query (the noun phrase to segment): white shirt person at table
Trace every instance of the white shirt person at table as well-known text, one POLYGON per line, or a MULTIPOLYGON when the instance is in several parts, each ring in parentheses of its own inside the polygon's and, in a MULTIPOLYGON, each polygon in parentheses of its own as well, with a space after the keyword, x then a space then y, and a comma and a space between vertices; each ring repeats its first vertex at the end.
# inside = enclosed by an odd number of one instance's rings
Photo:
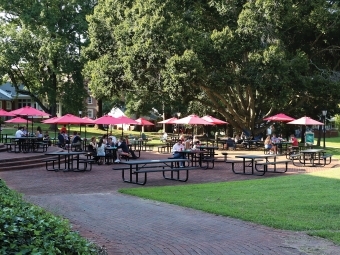
MULTIPOLYGON (((179 139, 174 145, 172 150, 173 156, 173 158, 177 159, 180 158, 185 159, 185 157, 184 153, 180 153, 181 150, 182 152, 185 148, 183 144, 182 145, 182 140, 179 139)), ((181 161, 180 167, 183 167, 183 163, 181 161)))

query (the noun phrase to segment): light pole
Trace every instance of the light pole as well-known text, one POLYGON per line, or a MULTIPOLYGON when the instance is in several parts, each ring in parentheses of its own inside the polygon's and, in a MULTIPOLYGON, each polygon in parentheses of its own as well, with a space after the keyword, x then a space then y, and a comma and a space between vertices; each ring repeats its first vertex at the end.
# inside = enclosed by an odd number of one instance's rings
MULTIPOLYGON (((80 119, 82 116, 82 112, 83 111, 79 110, 79 115, 80 119)), ((81 134, 81 122, 80 124, 80 136, 81 134)))
MULTIPOLYGON (((179 112, 177 112, 178 119, 180 119, 181 113, 179 112)), ((178 131, 178 139, 179 137, 179 125, 180 127, 179 123, 177 127, 178 131)))
POLYGON ((323 148, 325 148, 325 142, 326 128, 326 120, 327 110, 323 110, 322 112, 323 118, 324 127, 323 128, 323 148))

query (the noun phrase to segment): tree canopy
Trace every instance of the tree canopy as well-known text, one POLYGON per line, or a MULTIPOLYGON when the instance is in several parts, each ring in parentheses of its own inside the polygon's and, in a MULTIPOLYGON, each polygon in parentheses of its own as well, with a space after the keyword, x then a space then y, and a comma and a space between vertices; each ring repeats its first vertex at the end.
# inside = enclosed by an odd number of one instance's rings
POLYGON ((337 1, 312 0, 308 1, 237 0, 225 1, 208 1, 132 0, 128 1, 116 0, 103 0, 98 3, 93 14, 88 17, 89 25, 90 44, 83 52, 88 60, 85 71, 92 93, 103 98, 129 91, 133 91, 141 100, 145 99, 149 103, 160 99, 168 104, 175 104, 179 98, 184 102, 196 101, 219 112, 231 124, 238 129, 246 129, 256 134, 264 128, 259 125, 264 117, 279 112, 300 116, 306 114, 316 116, 323 109, 328 109, 330 113, 338 112, 339 90, 339 7, 337 1), (149 94, 158 95, 151 98, 149 94))
POLYGON ((57 99, 61 102, 68 112, 78 112, 84 104, 84 100, 87 95, 82 74, 83 64, 80 55, 80 48, 87 43, 87 33, 88 25, 85 16, 91 13, 95 4, 94 0, 53 0, 45 1, 15 0, 11 1, 0 0, 0 41, 0 77, 6 80, 10 80, 20 93, 29 95, 46 111, 55 116, 57 99), (19 91, 19 84, 25 86, 24 90, 19 91), (42 101, 48 101, 46 108, 42 101))

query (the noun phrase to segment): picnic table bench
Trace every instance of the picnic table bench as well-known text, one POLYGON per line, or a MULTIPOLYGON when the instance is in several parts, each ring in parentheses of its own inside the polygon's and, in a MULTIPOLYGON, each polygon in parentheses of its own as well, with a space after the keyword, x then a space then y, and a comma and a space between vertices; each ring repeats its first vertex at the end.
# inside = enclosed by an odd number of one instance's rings
POLYGON ((117 166, 114 167, 113 170, 118 170, 122 171, 122 178, 124 182, 141 185, 145 185, 147 181, 147 174, 155 172, 162 172, 164 179, 185 182, 188 180, 189 174, 189 170, 197 170, 197 167, 183 166, 185 167, 176 167, 176 163, 184 163, 189 161, 186 159, 163 159, 159 160, 138 160, 122 162, 117 166), (184 177, 181 177, 180 172, 184 172, 184 177), (128 173, 128 177, 125 177, 126 172, 128 173))

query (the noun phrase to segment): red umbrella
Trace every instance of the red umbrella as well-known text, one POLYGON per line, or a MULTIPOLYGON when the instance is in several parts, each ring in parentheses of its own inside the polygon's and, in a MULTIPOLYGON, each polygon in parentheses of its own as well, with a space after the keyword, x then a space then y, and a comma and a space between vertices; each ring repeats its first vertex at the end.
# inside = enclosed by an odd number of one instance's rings
POLYGON ((159 122, 157 123, 168 124, 175 124, 173 122, 179 119, 176 119, 178 118, 173 117, 159 122))
POLYGON ((228 122, 218 119, 208 115, 205 116, 201 118, 201 119, 205 120, 213 124, 218 125, 224 124, 228 124, 228 122))
POLYGON ((93 124, 96 122, 94 120, 88 117, 83 117, 82 119, 88 122, 87 124, 93 124))
POLYGON ((315 120, 309 117, 305 117, 307 116, 300 118, 287 123, 287 124, 304 125, 324 125, 323 123, 315 120))
POLYGON ((105 115, 95 120, 94 121, 95 124, 113 125, 121 124, 119 123, 118 122, 118 121, 116 117, 113 117, 109 115, 105 115))
POLYGON ((7 123, 26 123, 26 122, 30 123, 32 122, 28 120, 20 117, 18 117, 5 121, 7 123))
MULTIPOLYGON (((25 116, 29 117, 27 116, 49 116, 51 115, 47 113, 34 108, 30 106, 26 106, 12 111, 10 113, 17 115, 25 116)), ((33 132, 33 121, 32 123, 32 134, 33 132)), ((28 121, 26 125, 26 126, 28 130, 28 121)))
POLYGON ((155 125, 153 123, 143 118, 138 118, 140 119, 135 120, 138 124, 136 125, 144 125, 142 126, 149 125, 155 125))
POLYGON ((42 123, 47 124, 55 124, 56 122, 55 121, 60 117, 53 117, 46 120, 43 120, 42 123))
POLYGON ((136 125, 142 125, 142 130, 141 128, 140 134, 140 136, 143 131, 144 133, 144 128, 145 124, 147 126, 154 125, 153 123, 143 118, 140 118, 135 121, 139 124, 136 125))
POLYGON ((50 124, 83 124, 87 124, 88 122, 77 116, 71 114, 67 114, 57 118, 51 120, 50 124))
POLYGON ((12 111, 10 113, 17 115, 37 116, 49 116, 51 115, 47 113, 34 108, 29 106, 26 106, 12 111))
POLYGON ((276 114, 276 115, 265 118, 262 120, 272 121, 287 122, 295 120, 295 119, 282 113, 278 113, 280 114, 276 114))
POLYGON ((214 125, 214 124, 207 121, 203 119, 198 116, 193 114, 194 115, 190 115, 184 118, 179 119, 173 122, 172 124, 182 124, 199 125, 214 125))
POLYGON ((10 112, 8 112, 2 109, 0 109, 0 116, 14 116, 16 115, 10 112))

